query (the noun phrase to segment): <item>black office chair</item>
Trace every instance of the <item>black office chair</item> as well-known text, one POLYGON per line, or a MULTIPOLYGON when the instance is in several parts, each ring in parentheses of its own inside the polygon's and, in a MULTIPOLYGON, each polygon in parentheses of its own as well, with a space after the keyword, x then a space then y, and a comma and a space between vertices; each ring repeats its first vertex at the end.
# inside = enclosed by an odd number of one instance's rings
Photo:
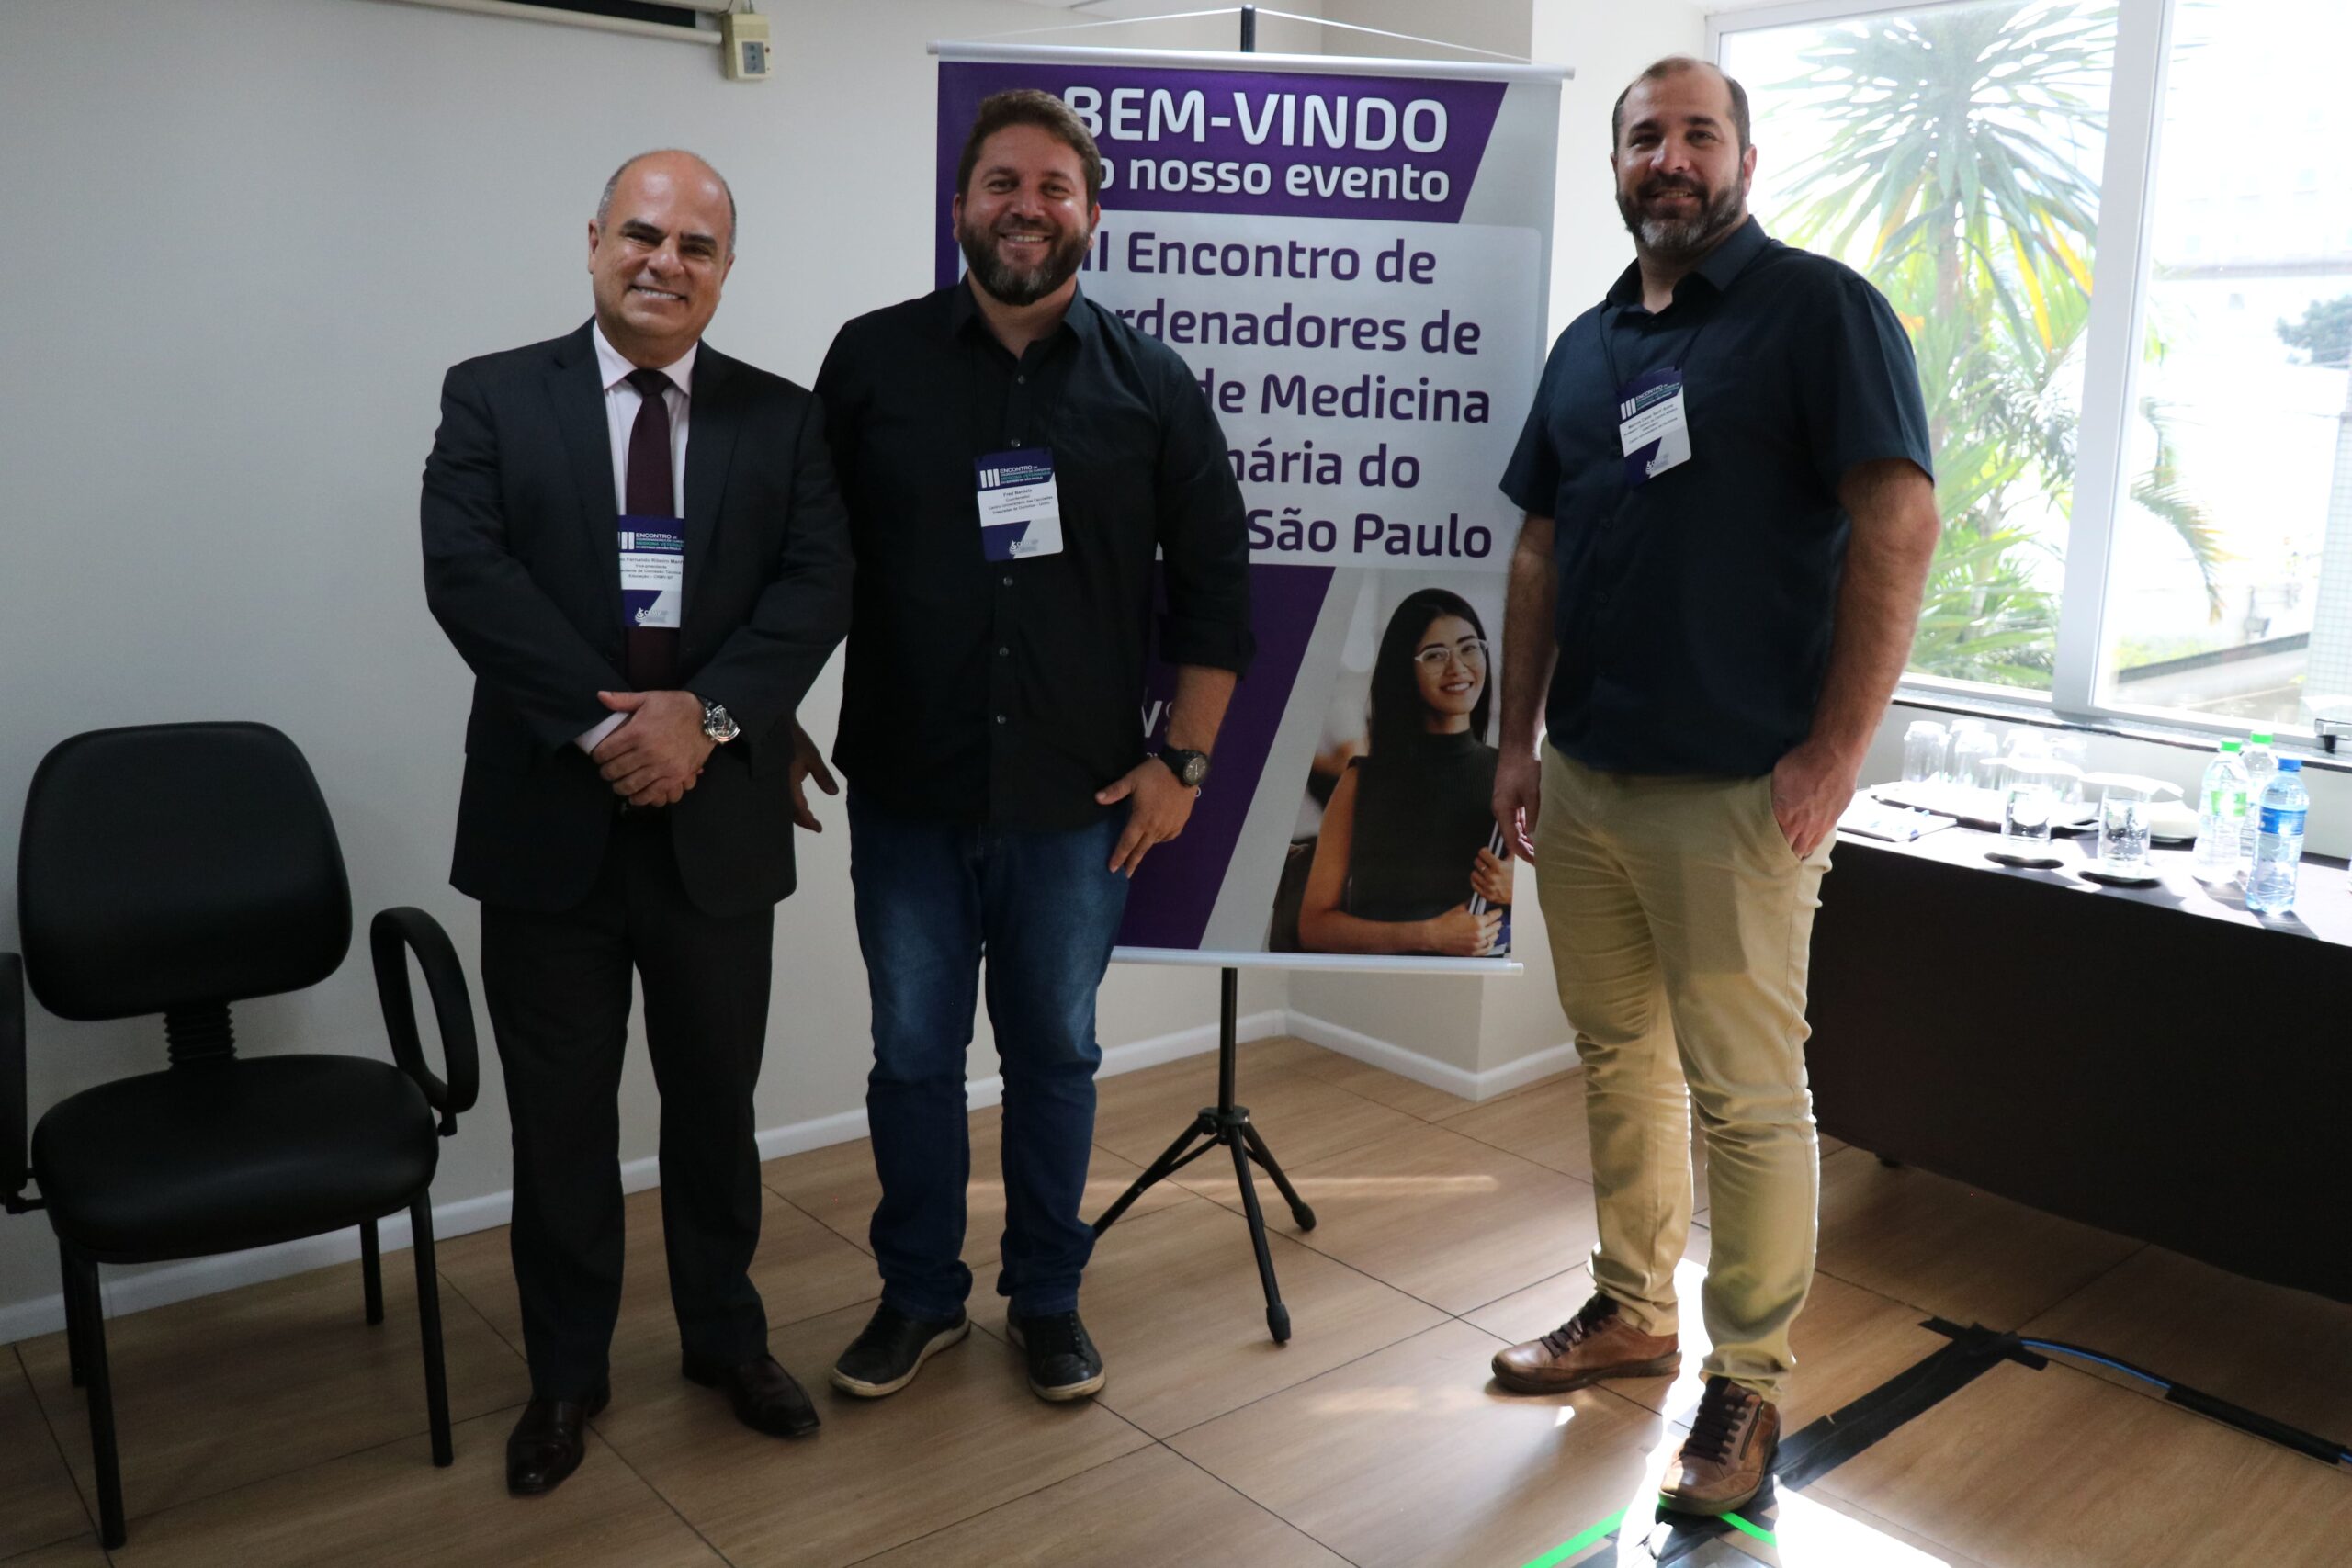
POLYGON ((331 818, 308 763, 285 735, 259 724, 206 723, 118 728, 75 736, 51 750, 36 773, 26 805, 18 862, 22 956, 0 953, 0 1199, 11 1213, 45 1208, 59 1243, 74 1384, 86 1387, 105 1547, 126 1538, 97 1267, 213 1255, 359 1226, 367 1322, 383 1321, 378 1221, 406 1207, 412 1222, 434 1463, 452 1462, 429 1198, 439 1143, 477 1096, 478 1065, 469 994, 447 932, 424 910, 394 908, 376 916, 369 937, 379 999, 397 1066, 349 1055, 235 1055, 230 1004, 311 987, 339 968, 352 936, 348 883, 331 818), (61 1100, 34 1127, 27 1164, 24 983, 62 1019, 98 1021, 162 1012, 171 1064, 166 1070, 107 1082, 61 1100), (435 1078, 424 1061, 407 971, 412 951, 424 972, 450 1079, 435 1078), (40 1199, 23 1197, 27 1177, 39 1181, 40 1199))

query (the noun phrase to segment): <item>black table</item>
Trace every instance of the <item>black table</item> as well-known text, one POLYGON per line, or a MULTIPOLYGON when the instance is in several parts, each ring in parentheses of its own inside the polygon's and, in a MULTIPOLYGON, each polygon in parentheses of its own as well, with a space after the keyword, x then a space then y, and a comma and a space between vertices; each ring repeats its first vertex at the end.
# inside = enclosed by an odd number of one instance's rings
POLYGON ((1841 833, 1816 924, 1811 973, 1809 1068, 1822 1132, 1864 1149, 2055 1213, 2159 1244, 2238 1273, 2352 1302, 2352 894, 2344 861, 2306 857, 2296 910, 2282 918, 2249 913, 2237 888, 2208 889, 2191 878, 2189 851, 2155 850, 2159 886, 2141 890, 2096 886, 2075 873, 2091 863, 2089 840, 2058 840, 2059 870, 2016 870, 1986 862, 1998 835, 1959 826, 1902 846, 1841 833))

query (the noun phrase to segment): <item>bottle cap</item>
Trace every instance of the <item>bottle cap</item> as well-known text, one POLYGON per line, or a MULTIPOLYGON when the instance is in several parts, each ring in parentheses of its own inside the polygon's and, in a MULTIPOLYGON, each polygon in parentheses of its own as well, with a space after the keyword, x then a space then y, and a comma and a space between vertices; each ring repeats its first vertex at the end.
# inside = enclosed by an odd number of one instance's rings
POLYGON ((2279 771, 2289 773, 2299 773, 2303 765, 2301 757, 2288 756, 2279 759, 2278 764, 2279 771))
POLYGON ((2264 745, 2270 745, 2274 743, 2274 735, 2270 732, 2253 732, 2249 738, 2250 743, 2264 745))
POLYGON ((2224 753, 2240 753, 2243 749, 2243 743, 2235 739, 2228 739, 2220 741, 2220 750, 2224 753))

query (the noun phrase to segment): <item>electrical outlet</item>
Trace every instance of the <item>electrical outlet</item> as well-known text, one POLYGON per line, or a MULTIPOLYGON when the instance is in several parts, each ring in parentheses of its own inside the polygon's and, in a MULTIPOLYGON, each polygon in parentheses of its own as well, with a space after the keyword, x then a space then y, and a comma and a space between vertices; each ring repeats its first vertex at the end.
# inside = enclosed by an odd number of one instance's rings
POLYGON ((749 13, 729 13, 721 17, 726 79, 736 81, 761 81, 772 76, 773 63, 770 27, 767 17, 749 13))

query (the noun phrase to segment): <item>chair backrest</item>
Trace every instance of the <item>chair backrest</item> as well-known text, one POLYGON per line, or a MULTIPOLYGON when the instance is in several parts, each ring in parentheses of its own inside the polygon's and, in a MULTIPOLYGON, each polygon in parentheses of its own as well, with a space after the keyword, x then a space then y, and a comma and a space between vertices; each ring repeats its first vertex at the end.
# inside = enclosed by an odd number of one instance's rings
POLYGON ((59 1017, 86 1021, 140 1016, 297 990, 321 982, 339 966, 351 941, 350 896, 338 842, 316 779, 295 744, 275 728, 254 723, 189 723, 118 728, 80 734, 55 746, 37 770, 27 798, 18 857, 19 915, 28 983, 41 1003, 59 1017))

